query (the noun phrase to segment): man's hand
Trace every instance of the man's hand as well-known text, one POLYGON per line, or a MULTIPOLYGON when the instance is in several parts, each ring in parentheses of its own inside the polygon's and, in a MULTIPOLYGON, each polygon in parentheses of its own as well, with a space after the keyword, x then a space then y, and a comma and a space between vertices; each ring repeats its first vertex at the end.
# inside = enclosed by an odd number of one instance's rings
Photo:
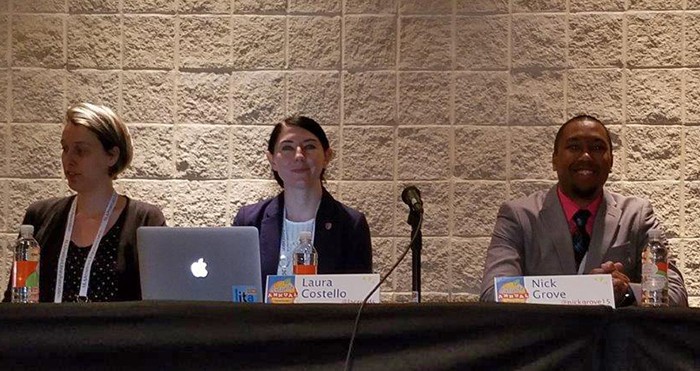
POLYGON ((608 261, 602 264, 601 264, 600 268, 595 268, 590 271, 590 274, 611 274, 612 276, 614 293, 615 293, 615 300, 619 303, 623 299, 629 288, 630 279, 622 272, 623 264, 618 262, 614 263, 612 261, 608 261))

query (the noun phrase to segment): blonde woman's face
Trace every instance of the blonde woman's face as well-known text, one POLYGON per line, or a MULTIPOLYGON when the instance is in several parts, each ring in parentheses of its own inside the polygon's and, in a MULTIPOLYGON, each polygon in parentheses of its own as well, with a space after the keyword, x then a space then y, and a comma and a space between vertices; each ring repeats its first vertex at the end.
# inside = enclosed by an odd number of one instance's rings
POLYGON ((68 123, 64 127, 61 139, 62 155, 62 166, 70 188, 77 192, 85 192, 99 185, 111 180, 109 173, 109 168, 115 164, 118 159, 118 150, 115 146, 110 152, 105 151, 97 136, 86 127, 79 125, 68 123))

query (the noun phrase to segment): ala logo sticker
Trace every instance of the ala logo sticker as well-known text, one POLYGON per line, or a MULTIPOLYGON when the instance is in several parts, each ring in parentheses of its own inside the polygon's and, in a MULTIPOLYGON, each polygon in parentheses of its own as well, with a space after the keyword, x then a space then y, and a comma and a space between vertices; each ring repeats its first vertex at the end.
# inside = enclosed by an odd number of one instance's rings
POLYGON ((205 263, 203 258, 199 258, 198 260, 192 263, 190 268, 192 273, 194 277, 201 278, 208 276, 207 265, 206 261, 205 263))

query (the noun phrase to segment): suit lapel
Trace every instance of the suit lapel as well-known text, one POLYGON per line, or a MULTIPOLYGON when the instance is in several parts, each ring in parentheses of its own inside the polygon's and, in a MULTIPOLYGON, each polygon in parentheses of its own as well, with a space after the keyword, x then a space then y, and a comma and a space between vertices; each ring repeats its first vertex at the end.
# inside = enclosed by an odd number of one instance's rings
POLYGON ((264 283, 267 275, 273 275, 277 274, 277 267, 279 263, 281 229, 283 214, 283 193, 275 198, 266 208, 261 222, 260 233, 261 238, 260 243, 261 261, 263 277, 262 277, 264 283))
POLYGON ((556 185, 546 194, 543 207, 540 213, 540 217, 543 223, 544 235, 548 236, 549 242, 557 254, 558 260, 563 274, 575 274, 576 270, 576 265, 573 252, 573 245, 568 223, 557 194, 557 187, 556 185))
POLYGON ((334 199, 324 188, 322 197, 316 217, 314 244, 317 250, 319 259, 319 273, 323 273, 333 269, 338 258, 336 255, 338 253, 336 240, 338 236, 337 232, 341 230, 337 222, 336 217, 337 213, 334 209, 335 205, 334 199))
POLYGON ((599 267, 603 262, 602 260, 608 250, 611 246, 619 230, 619 224, 621 216, 621 212, 612 196, 609 192, 604 191, 603 201, 600 206, 596 216, 595 223, 593 228, 589 250, 584 272, 589 272, 591 269, 599 267))

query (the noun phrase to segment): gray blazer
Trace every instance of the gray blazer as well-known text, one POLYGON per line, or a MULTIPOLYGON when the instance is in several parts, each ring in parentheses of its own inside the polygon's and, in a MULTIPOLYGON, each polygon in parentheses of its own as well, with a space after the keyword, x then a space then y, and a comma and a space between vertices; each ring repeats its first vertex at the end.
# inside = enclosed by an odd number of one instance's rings
MULTIPOLYGON (((537 192, 528 197, 504 203, 499 210, 491 241, 487 251, 481 289, 480 301, 494 301, 494 277, 504 276, 553 275, 570 275, 577 274, 570 231, 561 205, 558 199, 556 185, 549 190, 537 192)), ((649 201, 635 197, 627 197, 604 190, 603 200, 597 212, 588 253, 584 265, 583 272, 587 272, 607 261, 619 262, 624 265, 624 272, 634 284, 641 281, 641 253, 647 241, 647 230, 660 227, 649 201)), ((687 294, 681 273, 673 264, 669 264, 669 300, 672 305, 687 305, 687 294)))

